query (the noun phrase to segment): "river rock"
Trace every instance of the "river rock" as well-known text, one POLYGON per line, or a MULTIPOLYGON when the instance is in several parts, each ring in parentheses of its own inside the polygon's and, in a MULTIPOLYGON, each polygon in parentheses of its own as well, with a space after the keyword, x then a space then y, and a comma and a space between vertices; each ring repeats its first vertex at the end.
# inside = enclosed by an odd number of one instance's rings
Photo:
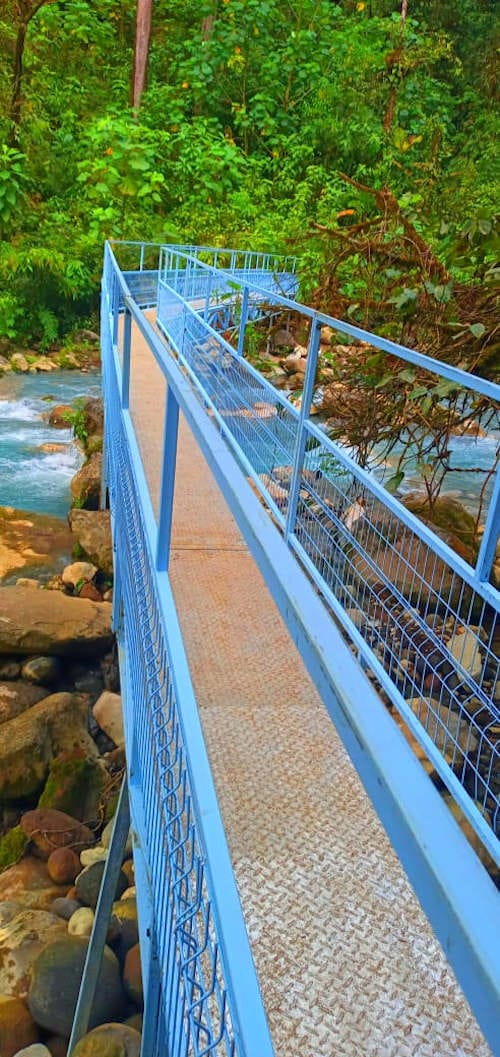
POLYGON ((107 776, 106 765, 97 754, 97 750, 92 740, 84 730, 81 734, 88 743, 86 752, 84 747, 77 747, 61 752, 51 761, 44 789, 38 803, 38 807, 50 807, 64 812, 80 821, 98 820, 101 799, 107 776))
POLYGON ((18 903, 27 908, 53 911, 52 906, 54 900, 64 894, 67 889, 54 884, 48 874, 46 863, 39 859, 29 856, 24 856, 19 862, 0 873, 0 903, 18 903))
POLYGON ((36 370, 40 372, 44 372, 48 373, 56 369, 56 365, 47 357, 38 355, 35 364, 36 370))
POLYGON ((140 1009, 143 1004, 143 993, 142 976, 140 952, 140 945, 136 944, 127 951, 123 971, 123 985, 128 996, 140 1009))
POLYGON ((52 1057, 51 1052, 44 1044, 36 1043, 17 1051, 14 1057, 52 1057))
POLYGON ((66 921, 69 921, 75 911, 81 908, 81 905, 78 900, 70 898, 68 896, 55 898, 51 905, 51 912, 66 921))
POLYGON ((2 954, 0 962, 0 993, 24 998, 28 992, 31 967, 42 949, 49 943, 65 934, 66 928, 64 921, 47 911, 35 909, 26 909, 19 904, 0 904, 0 947, 2 954))
POLYGON ((21 665, 18 661, 10 660, 2 660, 0 657, 0 680, 5 681, 12 681, 17 679, 20 677, 21 665))
POLYGON ((80 864, 84 867, 90 866, 97 862, 104 861, 108 858, 108 849, 101 846, 96 846, 83 850, 80 854, 80 864))
POLYGON ((480 653, 477 632, 469 629, 463 630, 459 635, 456 631, 447 643, 447 648, 462 667, 476 679, 481 675, 483 664, 482 658, 480 653))
POLYGON ((124 954, 136 944, 139 942, 138 919, 136 900, 132 899, 123 900, 119 899, 113 904, 112 913, 118 920, 120 924, 120 937, 121 948, 124 954))
POLYGON ((35 704, 46 696, 46 691, 41 687, 32 685, 32 683, 24 680, 17 680, 6 682, 0 682, 0 725, 14 718, 35 704))
MULTIPOLYGON (((85 906, 95 909, 99 896, 105 865, 105 860, 100 860, 87 867, 85 867, 77 877, 75 882, 78 900, 85 906)), ((115 897, 118 901, 128 885, 128 880, 121 870, 117 882, 115 893, 115 897)))
MULTIPOLYGON (((36 959, 32 968, 32 980, 28 996, 28 1006, 36 1023, 48 1031, 65 1036, 70 1035, 88 945, 86 938, 67 936, 49 944, 36 959)), ((124 995, 121 983, 118 960, 111 950, 105 946, 90 1021, 90 1028, 108 1021, 118 1020, 124 1011, 124 995)))
POLYGON ((57 405, 51 409, 48 419, 49 426, 59 429, 69 429, 74 410, 70 405, 57 405))
POLYGON ((94 911, 88 907, 79 907, 72 915, 68 922, 68 935, 89 937, 92 931, 94 919, 94 911))
POLYGON ((94 717, 99 726, 115 744, 117 746, 121 746, 125 744, 121 695, 113 693, 109 691, 104 691, 100 696, 94 705, 92 711, 94 717))
POLYGON ((90 1032, 82 1038, 73 1051, 73 1057, 140 1057, 141 1047, 141 1034, 129 1025, 117 1023, 108 1023, 97 1028, 90 1032))
POLYGON ((50 877, 55 883, 72 885, 81 868, 79 856, 70 847, 61 847, 52 851, 47 860, 47 869, 50 877))
POLYGON ((20 1047, 24 1047, 36 1042, 39 1036, 37 1028, 26 1006, 20 999, 10 996, 0 995, 0 1051, 1 1057, 14 1057, 20 1047))
POLYGON ((102 453, 96 452, 90 456, 88 460, 71 480, 70 488, 73 499, 77 506, 92 510, 97 510, 99 505, 102 470, 102 453))
POLYGON ((109 576, 113 575, 113 557, 110 515, 109 511, 95 511, 76 509, 72 509, 69 514, 68 519, 70 527, 82 549, 90 561, 94 563, 105 575, 109 576))
POLYGON ((88 397, 85 401, 83 407, 83 419, 84 427, 88 436, 102 435, 104 430, 104 408, 103 399, 99 397, 88 397))
POLYGON ((50 808, 37 808, 24 814, 21 818, 20 826, 36 847, 37 854, 44 859, 48 859, 54 849, 69 847, 78 850, 94 843, 94 836, 91 830, 81 822, 72 818, 64 813, 50 808))
POLYGON ((82 600, 55 592, 34 592, 28 588, 4 587, 0 589, 0 654, 43 654, 78 657, 95 657, 103 654, 109 649, 113 639, 111 628, 111 606, 107 603, 97 603, 87 600, 82 600))
POLYGON ((103 596, 93 583, 85 583, 79 591, 78 596, 83 599, 90 599, 94 601, 99 602, 103 600, 103 596))
POLYGON ((74 587, 79 583, 87 583, 93 579, 97 571, 97 567, 89 562, 77 561, 65 567, 62 573, 62 579, 64 584, 74 587))
POLYGON ((22 677, 32 683, 38 684, 41 686, 50 687, 55 685, 59 682, 61 675, 61 663, 57 657, 45 656, 37 656, 29 659, 22 667, 22 677))
POLYGON ((10 364, 14 371, 21 373, 26 373, 29 369, 29 365, 28 361, 22 353, 18 352, 13 354, 10 358, 10 364))
POLYGON ((61 693, 49 695, 21 714, 3 724, 0 742, 0 800, 6 801, 24 799, 38 792, 47 776, 49 766, 53 758, 62 752, 79 749, 90 758, 98 756, 98 750, 87 731, 88 699, 83 695, 61 693))

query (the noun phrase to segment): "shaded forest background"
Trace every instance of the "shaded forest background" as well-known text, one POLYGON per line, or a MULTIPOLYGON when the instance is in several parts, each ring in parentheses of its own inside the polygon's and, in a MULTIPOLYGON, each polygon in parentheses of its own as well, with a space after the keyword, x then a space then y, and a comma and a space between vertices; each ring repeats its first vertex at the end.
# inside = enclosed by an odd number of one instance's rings
POLYGON ((494 313, 498 247, 495 212, 498 186, 496 162, 498 21, 495 0, 365 0, 299 0, 154 1, 146 87, 132 106, 137 0, 2 0, 0 11, 0 118, 3 144, 0 155, 0 337, 47 350, 79 325, 95 326, 103 240, 107 237, 204 243, 296 253, 300 259, 302 297, 332 312, 492 377, 498 368, 498 331, 494 313))

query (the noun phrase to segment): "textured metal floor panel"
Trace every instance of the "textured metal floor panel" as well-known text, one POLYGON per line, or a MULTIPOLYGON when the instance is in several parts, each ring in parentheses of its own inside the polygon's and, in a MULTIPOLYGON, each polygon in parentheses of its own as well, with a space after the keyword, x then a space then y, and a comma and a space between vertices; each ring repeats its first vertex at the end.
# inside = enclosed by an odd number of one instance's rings
MULTIPOLYGON (((185 424, 181 421, 175 500, 171 577, 222 813, 272 1034, 277 1057, 486 1057, 491 1053, 451 972, 259 574, 185 424)), ((134 334, 131 408, 155 505, 161 455, 161 421, 164 385, 152 358, 134 334)))

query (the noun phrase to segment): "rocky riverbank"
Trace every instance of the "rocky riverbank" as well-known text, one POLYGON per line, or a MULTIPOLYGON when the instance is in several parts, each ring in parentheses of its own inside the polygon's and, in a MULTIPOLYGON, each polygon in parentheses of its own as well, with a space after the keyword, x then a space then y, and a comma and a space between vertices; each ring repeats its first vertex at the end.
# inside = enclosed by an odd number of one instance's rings
MULTIPOLYGON (((101 447, 102 407, 93 399, 80 408, 87 460, 71 487, 77 505, 70 511, 67 528, 58 521, 4 508, 0 516, 0 678, 0 1057, 61 1057, 65 1055, 124 766, 124 741, 118 667, 111 625, 113 570, 109 512, 96 510, 101 471, 95 457, 101 447), (72 551, 74 560, 60 564, 63 555, 72 551)), ((89 1033, 74 1052, 79 1057, 112 1053, 134 1057, 140 1053, 142 990, 133 866, 129 841, 120 876, 89 1033)))

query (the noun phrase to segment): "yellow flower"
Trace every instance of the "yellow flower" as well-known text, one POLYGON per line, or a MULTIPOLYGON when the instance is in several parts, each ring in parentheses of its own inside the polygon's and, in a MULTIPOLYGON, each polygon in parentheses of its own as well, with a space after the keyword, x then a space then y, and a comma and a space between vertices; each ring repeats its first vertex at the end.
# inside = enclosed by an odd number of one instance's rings
POLYGON ((185 81, 182 84, 182 88, 185 89, 189 88, 189 82, 185 81))

